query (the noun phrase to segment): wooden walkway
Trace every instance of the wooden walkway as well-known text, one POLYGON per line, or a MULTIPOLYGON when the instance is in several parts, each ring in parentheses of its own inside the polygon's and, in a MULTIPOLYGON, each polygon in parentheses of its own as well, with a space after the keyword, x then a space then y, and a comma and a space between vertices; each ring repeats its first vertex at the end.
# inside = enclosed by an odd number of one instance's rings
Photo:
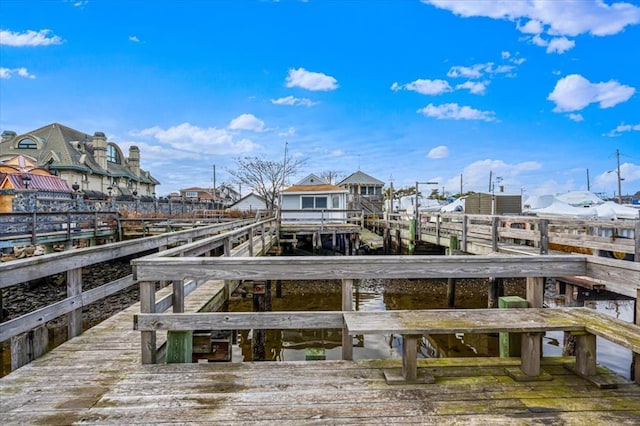
MULTIPOLYGON (((640 420, 640 387, 599 367, 599 373, 612 376, 610 381, 618 383, 618 389, 600 389, 564 368, 575 363, 575 358, 543 358, 543 369, 553 377, 552 381, 517 382, 505 374, 505 368, 520 366, 520 358, 467 358, 419 360, 418 367, 436 378, 434 384, 387 385, 383 373, 384 368, 400 366, 402 360, 352 361, 315 361, 247 363, 169 364, 141 365, 140 334, 133 330, 133 315, 139 312, 139 305, 134 305, 31 363, 0 379, 0 424, 139 424, 143 423, 212 424, 305 424, 523 424, 638 424, 640 420)), ((185 299, 185 311, 196 312, 203 303, 222 288, 221 281, 207 281, 185 299)))

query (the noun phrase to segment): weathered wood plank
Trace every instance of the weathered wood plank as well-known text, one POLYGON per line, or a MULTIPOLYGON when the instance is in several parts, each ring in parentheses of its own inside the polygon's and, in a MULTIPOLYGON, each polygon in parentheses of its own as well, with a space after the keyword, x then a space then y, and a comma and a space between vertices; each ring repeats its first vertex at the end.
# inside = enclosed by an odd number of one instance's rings
POLYGON ((441 278, 445 277, 460 278, 487 277, 510 277, 580 275, 586 275, 586 262, 584 256, 498 256, 482 256, 367 256, 320 258, 290 257, 286 256, 257 258, 145 258, 132 260, 137 280, 180 279, 184 278, 207 279, 298 279, 303 280, 316 279, 369 278, 441 278))
POLYGON ((178 314, 151 314, 141 313, 134 316, 134 329, 141 331, 166 330, 184 330, 213 329, 226 330, 249 329, 305 329, 340 328, 344 327, 343 315, 341 311, 328 312, 237 312, 178 314))

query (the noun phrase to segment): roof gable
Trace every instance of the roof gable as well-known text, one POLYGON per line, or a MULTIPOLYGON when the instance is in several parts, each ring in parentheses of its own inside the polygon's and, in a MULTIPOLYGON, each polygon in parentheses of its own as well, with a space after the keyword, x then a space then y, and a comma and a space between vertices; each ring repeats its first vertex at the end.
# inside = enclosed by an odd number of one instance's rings
POLYGON ((342 181, 338 183, 338 186, 346 185, 351 184, 358 184, 377 185, 384 186, 385 183, 359 170, 357 172, 353 173, 342 181))
POLYGON ((312 173, 307 176, 303 179, 295 184, 295 186, 306 185, 304 186, 315 185, 322 185, 326 184, 326 181, 316 175, 312 173))

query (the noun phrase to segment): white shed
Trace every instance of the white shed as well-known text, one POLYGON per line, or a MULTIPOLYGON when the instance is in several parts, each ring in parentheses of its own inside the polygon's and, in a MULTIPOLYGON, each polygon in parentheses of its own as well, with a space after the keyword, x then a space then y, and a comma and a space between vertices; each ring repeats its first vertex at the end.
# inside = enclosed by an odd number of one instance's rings
POLYGON ((264 211, 267 209, 266 202, 261 196, 257 195, 252 192, 239 200, 228 208, 232 210, 237 210, 247 212, 264 211))
POLYGON ((293 221, 301 223, 319 223, 323 222, 340 223, 345 223, 347 218, 346 205, 346 198, 348 191, 337 186, 325 183, 314 175, 310 175, 298 183, 282 191, 282 213, 281 217, 283 221, 293 221))

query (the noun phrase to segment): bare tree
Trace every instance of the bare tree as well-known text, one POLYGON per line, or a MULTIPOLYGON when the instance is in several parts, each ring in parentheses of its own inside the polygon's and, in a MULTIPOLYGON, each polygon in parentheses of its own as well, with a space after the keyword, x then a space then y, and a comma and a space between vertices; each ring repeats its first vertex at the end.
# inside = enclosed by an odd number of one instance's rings
POLYGON ((269 210, 273 210, 275 206, 278 194, 283 189, 286 178, 296 173, 304 164, 306 160, 293 160, 289 157, 283 162, 279 162, 267 160, 257 157, 235 158, 236 165, 234 169, 227 169, 228 173, 234 177, 239 182, 247 186, 264 199, 269 210))
POLYGON ((329 184, 335 184, 335 183, 338 179, 344 175, 345 174, 341 171, 333 170, 328 170, 320 173, 319 177, 329 184))

